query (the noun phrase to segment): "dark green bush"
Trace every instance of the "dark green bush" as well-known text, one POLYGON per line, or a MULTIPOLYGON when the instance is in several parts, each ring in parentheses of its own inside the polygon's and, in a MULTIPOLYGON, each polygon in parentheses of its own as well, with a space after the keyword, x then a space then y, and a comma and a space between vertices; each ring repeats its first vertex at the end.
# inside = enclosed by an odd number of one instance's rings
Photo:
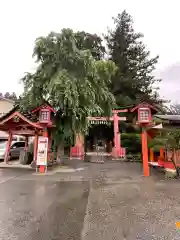
POLYGON ((126 148, 126 150, 127 154, 136 153, 141 153, 141 135, 136 133, 122 133, 121 136, 121 146, 126 148))
POLYGON ((159 151, 159 149, 165 146, 165 139, 160 137, 155 137, 155 138, 149 141, 148 142, 148 148, 152 148, 154 151, 159 151))

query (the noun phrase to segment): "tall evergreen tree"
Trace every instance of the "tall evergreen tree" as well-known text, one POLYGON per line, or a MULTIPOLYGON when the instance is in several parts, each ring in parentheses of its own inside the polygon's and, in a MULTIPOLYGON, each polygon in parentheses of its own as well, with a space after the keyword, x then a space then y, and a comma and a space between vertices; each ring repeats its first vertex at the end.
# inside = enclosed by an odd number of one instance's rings
POLYGON ((142 42, 143 35, 140 33, 136 33, 133 27, 133 21, 130 15, 125 11, 121 12, 123 13, 118 14, 117 18, 114 18, 115 29, 109 30, 106 38, 109 54, 109 58, 114 61, 118 69, 115 75, 112 79, 112 86, 111 84, 112 91, 116 98, 117 103, 119 106, 132 104, 133 103, 137 103, 141 101, 158 101, 159 96, 155 88, 153 87, 156 82, 161 81, 153 76, 153 71, 158 60, 158 56, 150 59, 150 52, 146 50, 145 46, 142 42))

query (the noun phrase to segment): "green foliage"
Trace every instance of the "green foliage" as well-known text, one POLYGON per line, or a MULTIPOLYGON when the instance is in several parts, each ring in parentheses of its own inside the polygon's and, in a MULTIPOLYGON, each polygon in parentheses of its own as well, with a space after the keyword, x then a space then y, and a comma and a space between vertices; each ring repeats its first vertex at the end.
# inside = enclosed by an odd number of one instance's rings
POLYGON ((161 132, 161 134, 150 141, 148 141, 148 146, 149 148, 153 148, 154 151, 159 151, 160 148, 165 146, 169 149, 180 149, 180 131, 179 129, 175 129, 173 130, 168 129, 166 130, 161 132))
POLYGON ((153 70, 155 69, 155 64, 157 63, 158 57, 150 58, 150 53, 142 42, 143 35, 140 33, 136 33, 133 28, 133 21, 130 15, 125 11, 121 12, 123 13, 118 14, 117 18, 114 18, 114 29, 110 30, 106 37, 109 53, 109 58, 114 61, 118 69, 118 70, 112 79, 112 86, 111 84, 112 91, 115 95, 117 103, 120 106, 124 105, 125 106, 132 104, 138 103, 143 100, 148 102, 158 100, 159 96, 155 88, 153 87, 155 83, 159 82, 159 79, 156 79, 153 74, 153 70))
POLYGON ((83 32, 79 32, 75 33, 76 42, 78 49, 83 50, 90 50, 90 51, 92 55, 96 60, 100 60, 104 58, 105 52, 105 48, 102 44, 102 39, 96 34, 92 34, 88 33, 81 31, 83 32))
POLYGON ((149 141, 148 142, 148 148, 152 148, 155 152, 160 150, 160 148, 165 146, 166 142, 166 139, 163 137, 155 137, 155 138, 149 141))
MULTIPOLYGON (((86 32, 74 32, 70 29, 64 29, 59 33, 51 32, 48 36, 38 38, 35 43, 34 52, 34 56, 38 65, 37 69, 35 73, 26 73, 22 80, 24 84, 24 92, 20 99, 21 108, 29 109, 38 105, 44 100, 48 101, 57 111, 56 118, 56 128, 54 132, 55 142, 62 142, 69 146, 72 142, 74 132, 80 132, 87 133, 88 125, 86 118, 88 116, 100 116, 104 115, 109 116, 113 107, 119 107, 128 106, 138 103, 143 100, 149 102, 160 102, 159 96, 157 90, 154 86, 159 80, 154 77, 153 73, 158 57, 150 58, 150 53, 142 42, 143 35, 134 31, 133 26, 133 20, 129 14, 124 11, 114 19, 114 28, 110 30, 105 38, 107 47, 107 52, 105 52, 105 48, 102 43, 102 39, 95 34, 91 34, 86 32), (107 53, 109 60, 104 60, 107 53)), ((129 147, 129 152, 137 152, 141 151, 141 143, 139 134, 133 134, 129 137, 122 134, 123 145, 129 147)), ((138 132, 140 129, 132 129, 129 123, 123 125, 123 130, 134 131, 138 132)), ((130 118, 130 123, 134 120, 130 118)))
POLYGON ((180 130, 178 129, 173 130, 175 131, 169 131, 166 136, 166 140, 168 148, 175 149, 180 149, 180 130))
POLYGON ((27 73, 22 80, 24 84, 24 93, 21 98, 21 104, 22 108, 27 108, 30 106, 37 106, 44 100, 48 101, 57 111, 56 118, 56 122, 55 137, 56 141, 64 141, 68 142, 72 139, 75 132, 86 132, 88 125, 86 119, 86 117, 94 114, 99 115, 103 114, 110 115, 111 110, 115 103, 114 95, 109 90, 108 85, 110 84, 112 75, 114 75, 116 68, 115 64, 111 61, 100 60, 96 60, 89 49, 86 49, 86 45, 82 46, 84 43, 82 39, 84 37, 83 33, 75 33, 70 29, 64 29, 59 33, 52 32, 47 37, 41 37, 36 40, 33 55, 36 59, 38 66, 35 73, 27 73))
POLYGON ((140 152, 141 154, 141 135, 136 133, 122 133, 121 136, 121 145, 127 149, 127 152, 128 154, 133 153, 138 153, 140 152))
MULTIPOLYGON (((170 149, 180 149, 180 130, 178 129, 173 129, 169 126, 170 127, 167 127, 166 131, 162 132, 162 136, 161 140, 162 144, 167 146, 170 149)), ((172 115, 179 115, 180 113, 180 104, 174 104, 169 106, 164 107, 164 110, 165 114, 172 115)), ((167 122, 157 118, 155 118, 153 119, 156 124, 164 122, 167 122)), ((155 142, 156 141, 156 137, 155 139, 151 142, 155 142)), ((158 145, 162 146, 160 144, 156 144, 158 147, 158 145)))
MULTIPOLYGON (((180 149, 180 129, 175 129, 171 131, 170 131, 166 134, 167 142, 168 147, 172 149, 174 148, 175 149, 180 149)), ((173 104, 175 105, 170 105, 170 106, 167 112, 169 113, 167 114, 176 115, 180 115, 180 104, 173 104)))

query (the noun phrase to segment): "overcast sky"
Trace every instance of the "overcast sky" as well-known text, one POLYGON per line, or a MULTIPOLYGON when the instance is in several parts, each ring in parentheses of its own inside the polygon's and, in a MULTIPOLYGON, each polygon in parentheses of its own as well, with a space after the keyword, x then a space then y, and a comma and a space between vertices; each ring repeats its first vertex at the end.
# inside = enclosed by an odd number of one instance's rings
POLYGON ((22 93, 22 88, 18 83, 24 72, 33 70, 33 66, 32 55, 34 40, 39 36, 48 34, 51 31, 60 31, 60 29, 68 27, 77 30, 84 30, 92 33, 96 33, 100 34, 106 31, 107 26, 112 26, 112 16, 116 16, 120 12, 125 9, 131 14, 134 20, 134 25, 136 30, 142 32, 145 36, 144 41, 154 57, 157 53, 160 57, 156 73, 159 76, 163 77, 163 84, 161 84, 161 94, 174 101, 178 101, 180 93, 179 79, 180 73, 180 32, 179 28, 180 18, 178 0, 165 1, 145 0, 92 0, 88 1, 84 0, 8 0, 0 0, 0 25, 1 29, 0 46, 0 72, 1 92, 14 91, 18 94, 22 93))

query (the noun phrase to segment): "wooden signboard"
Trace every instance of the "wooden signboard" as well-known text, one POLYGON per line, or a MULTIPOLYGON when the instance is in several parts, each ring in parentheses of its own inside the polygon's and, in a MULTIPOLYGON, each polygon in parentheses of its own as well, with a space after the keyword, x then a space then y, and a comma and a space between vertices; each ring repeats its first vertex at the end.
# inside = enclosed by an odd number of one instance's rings
POLYGON ((45 137, 40 136, 38 139, 38 144, 37 159, 37 166, 47 166, 47 162, 48 148, 48 139, 49 138, 45 137))

